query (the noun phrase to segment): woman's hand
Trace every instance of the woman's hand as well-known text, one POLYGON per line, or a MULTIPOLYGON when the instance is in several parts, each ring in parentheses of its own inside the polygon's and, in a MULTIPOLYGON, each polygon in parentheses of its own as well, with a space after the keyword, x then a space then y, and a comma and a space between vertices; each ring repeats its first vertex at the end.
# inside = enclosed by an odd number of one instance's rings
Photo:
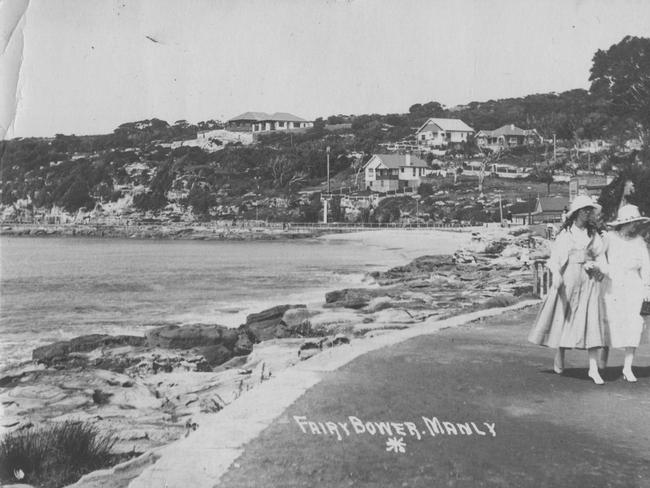
POLYGON ((603 271, 598 265, 598 264, 593 261, 587 261, 583 266, 585 271, 589 277, 597 281, 601 281, 605 275, 603 271))

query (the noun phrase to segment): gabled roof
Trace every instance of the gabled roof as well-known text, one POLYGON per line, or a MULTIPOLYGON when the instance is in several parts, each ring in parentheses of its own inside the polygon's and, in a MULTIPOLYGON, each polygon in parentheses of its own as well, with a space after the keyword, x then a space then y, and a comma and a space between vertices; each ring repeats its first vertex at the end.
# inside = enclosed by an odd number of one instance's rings
POLYGON ((547 212, 562 212, 565 208, 569 206, 569 197, 540 197, 539 201, 542 211, 547 212))
POLYGON ((410 156, 411 164, 407 166, 406 161, 406 155, 394 154, 374 154, 372 158, 368 162, 365 166, 366 166, 376 158, 380 160, 383 165, 390 169, 398 169, 402 167, 428 167, 427 163, 419 157, 412 155, 410 156))
POLYGON ((263 121, 278 121, 301 122, 307 122, 306 120, 289 113, 284 113, 278 112, 271 114, 266 113, 262 112, 246 112, 227 121, 246 121, 251 120, 260 122, 263 121))
POLYGON ((270 117, 264 120, 278 121, 283 121, 304 122, 308 122, 304 119, 289 113, 283 113, 277 112, 269 116, 270 117))
POLYGON ((435 125, 440 129, 444 131, 451 132, 455 131, 466 132, 474 132, 474 130, 460 119, 431 118, 430 118, 416 131, 420 132, 429 127, 433 127, 431 124, 435 125))
POLYGON ((251 120, 260 121, 265 120, 265 117, 268 117, 268 114, 261 112, 246 112, 242 114, 232 118, 227 121, 251 120))
POLYGON ((482 130, 476 135, 480 137, 480 136, 484 135, 490 137, 500 137, 519 136, 538 135, 537 131, 533 129, 528 130, 517 127, 513 124, 508 124, 494 130, 482 130))

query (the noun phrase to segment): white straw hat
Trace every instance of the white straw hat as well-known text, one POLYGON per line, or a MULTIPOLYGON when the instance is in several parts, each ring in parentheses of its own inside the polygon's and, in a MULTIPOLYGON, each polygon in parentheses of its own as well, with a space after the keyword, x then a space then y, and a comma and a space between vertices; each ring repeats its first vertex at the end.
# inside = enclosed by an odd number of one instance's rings
POLYGON ((641 215, 637 206, 628 204, 621 207, 618 212, 616 220, 615 220, 607 224, 610 226, 615 227, 630 223, 641 222, 646 222, 650 221, 650 218, 641 216, 641 215))
POLYGON ((594 202, 592 198, 586 195, 578 195, 571 203, 570 208, 566 216, 567 219, 577 211, 583 208, 591 207, 597 210, 601 210, 601 206, 594 202))

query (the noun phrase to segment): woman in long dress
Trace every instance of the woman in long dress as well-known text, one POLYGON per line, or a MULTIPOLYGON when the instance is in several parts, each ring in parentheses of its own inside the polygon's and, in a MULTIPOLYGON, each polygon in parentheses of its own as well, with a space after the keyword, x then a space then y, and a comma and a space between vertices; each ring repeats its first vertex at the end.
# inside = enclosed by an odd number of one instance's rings
POLYGON ((553 284, 539 312, 528 338, 530 342, 557 349, 554 364, 555 373, 562 374, 564 367, 565 349, 582 349, 588 351, 589 365, 588 376, 597 384, 604 384, 598 370, 598 351, 605 345, 604 310, 601 291, 602 270, 606 267, 603 242, 594 224, 594 212, 601 209, 589 196, 577 196, 572 203, 564 223, 553 245, 548 267, 552 273, 553 284))
POLYGON ((607 233, 605 241, 608 264, 603 290, 607 322, 606 346, 625 349, 624 365, 622 371, 624 380, 631 382, 637 381, 632 369, 634 354, 641 341, 644 327, 644 318, 639 314, 644 299, 650 298, 650 258, 647 245, 638 232, 650 219, 641 216, 637 207, 633 205, 624 205, 618 212, 617 219, 608 225, 613 229, 607 233))

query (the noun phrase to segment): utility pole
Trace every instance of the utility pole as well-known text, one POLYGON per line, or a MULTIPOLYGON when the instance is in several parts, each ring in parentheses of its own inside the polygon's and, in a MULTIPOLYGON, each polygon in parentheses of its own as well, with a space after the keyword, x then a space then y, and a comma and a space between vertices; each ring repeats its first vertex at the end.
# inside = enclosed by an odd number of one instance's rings
POLYGON ((327 196, 323 200, 323 223, 327 223, 328 221, 329 202, 331 198, 330 175, 330 146, 326 146, 327 170, 327 196))
POLYGON ((555 166, 556 160, 556 135, 554 132, 553 137, 553 163, 555 166))
POLYGON ((330 146, 327 146, 326 150, 327 158, 327 185, 328 195, 331 194, 330 187, 330 146))
POLYGON ((501 192, 498 193, 499 197, 499 201, 500 219, 500 224, 502 228, 503 226, 503 214, 502 201, 502 197, 501 192))
POLYGON ((528 187, 528 210, 529 208, 528 215, 528 224, 529 226, 532 225, 532 210, 531 206, 532 198, 531 187, 528 187))

